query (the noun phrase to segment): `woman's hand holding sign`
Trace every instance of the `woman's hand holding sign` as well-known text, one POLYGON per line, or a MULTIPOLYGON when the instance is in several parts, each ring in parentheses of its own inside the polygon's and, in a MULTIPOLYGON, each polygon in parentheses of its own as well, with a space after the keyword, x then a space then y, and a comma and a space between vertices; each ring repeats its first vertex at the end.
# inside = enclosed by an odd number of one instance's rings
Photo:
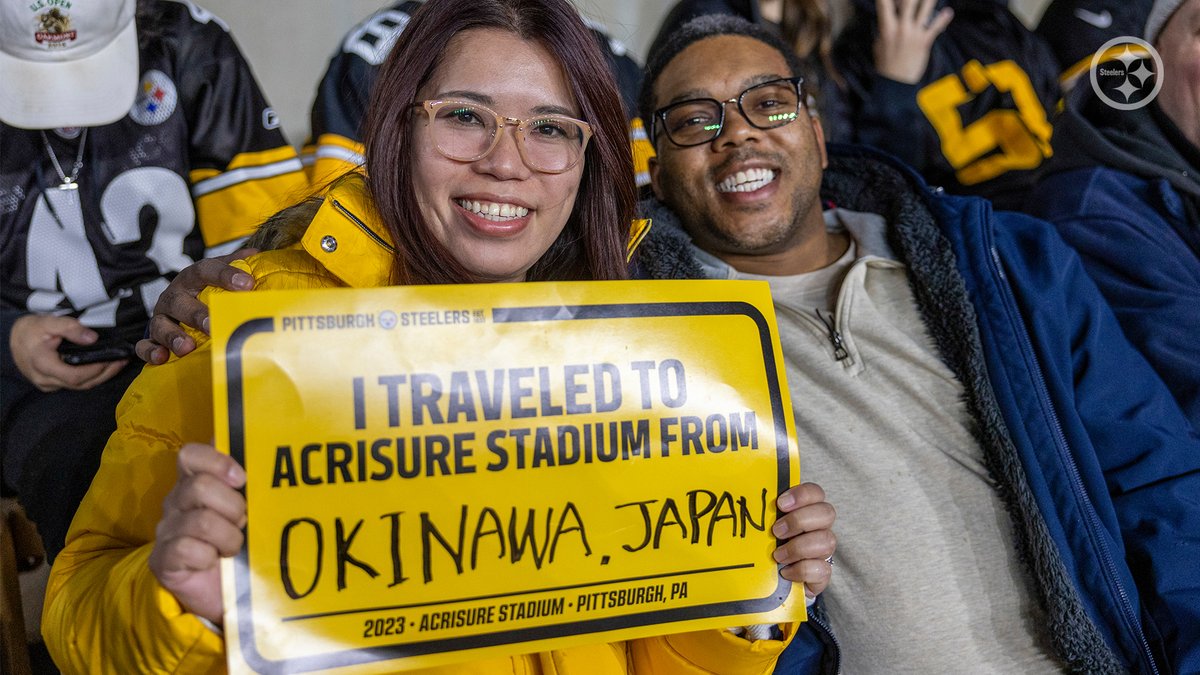
POLYGON ((192 443, 183 446, 178 455, 178 476, 174 487, 163 502, 162 516, 156 528, 156 537, 149 561, 150 569, 163 587, 170 591, 187 611, 217 624, 222 623, 223 607, 220 578, 220 558, 235 555, 241 548, 244 536, 242 530, 246 522, 246 501, 238 489, 245 484, 246 476, 241 466, 229 456, 220 453, 211 445, 192 443))
POLYGON ((784 492, 777 500, 777 504, 783 515, 774 524, 772 530, 776 537, 785 542, 773 552, 775 560, 782 565, 780 574, 790 581, 803 583, 811 597, 821 593, 829 583, 832 572, 832 557, 836 548, 836 538, 832 530, 836 515, 834 507, 826 501, 823 489, 815 483, 803 483, 784 492))

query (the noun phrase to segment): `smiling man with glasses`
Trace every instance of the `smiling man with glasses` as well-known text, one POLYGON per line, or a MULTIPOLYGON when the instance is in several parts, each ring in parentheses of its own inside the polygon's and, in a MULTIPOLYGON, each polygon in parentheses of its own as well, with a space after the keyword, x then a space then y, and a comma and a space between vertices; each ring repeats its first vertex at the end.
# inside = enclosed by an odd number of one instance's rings
POLYGON ((641 103, 643 118, 652 120, 650 137, 658 156, 650 162, 653 192, 674 209, 683 222, 697 225, 689 231, 699 249, 723 257, 734 269, 755 274, 793 274, 828 265, 847 251, 849 240, 843 230, 827 236, 819 195, 821 171, 825 164, 824 136, 818 117, 804 113, 802 79, 795 76, 796 58, 789 50, 786 57, 767 45, 742 35, 716 35, 694 46, 708 57, 673 58, 658 76, 658 86, 645 88, 641 103), (761 58, 772 55, 774 64, 761 58))
POLYGON ((834 148, 827 157, 820 121, 808 112, 794 54, 773 36, 740 19, 713 16, 687 24, 650 55, 639 108, 658 155, 649 166, 654 196, 642 208, 655 223, 637 255, 639 273, 652 278, 726 278, 764 280, 772 287, 805 476, 822 484, 839 513, 838 571, 808 626, 789 647, 775 672, 1055 672, 1067 671, 1200 672, 1200 571, 1200 442, 1162 383, 1127 342, 1076 257, 1047 224, 1014 214, 992 213, 986 201, 934 193, 908 168, 864 149, 834 148))

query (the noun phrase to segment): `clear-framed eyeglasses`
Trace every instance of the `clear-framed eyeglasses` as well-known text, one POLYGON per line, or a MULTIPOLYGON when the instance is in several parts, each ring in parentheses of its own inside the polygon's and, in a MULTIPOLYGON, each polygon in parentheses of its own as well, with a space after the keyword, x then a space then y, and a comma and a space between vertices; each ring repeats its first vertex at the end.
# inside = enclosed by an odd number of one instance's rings
POLYGON ((432 143, 442 155, 453 160, 467 162, 479 160, 489 155, 497 145, 505 128, 514 128, 519 153, 527 166, 539 172, 555 174, 570 170, 581 160, 592 133, 589 124, 581 120, 554 114, 536 116, 524 120, 502 116, 485 106, 477 103, 454 100, 425 100, 419 104, 428 114, 428 127, 432 143))
POLYGON ((711 142, 721 134, 726 118, 726 106, 736 103, 739 112, 750 125, 759 129, 771 129, 787 125, 799 117, 802 100, 801 88, 803 77, 791 77, 761 83, 745 89, 737 97, 722 101, 710 98, 698 98, 677 102, 659 109, 654 113, 655 129, 660 128, 671 142, 680 147, 696 146, 711 142))

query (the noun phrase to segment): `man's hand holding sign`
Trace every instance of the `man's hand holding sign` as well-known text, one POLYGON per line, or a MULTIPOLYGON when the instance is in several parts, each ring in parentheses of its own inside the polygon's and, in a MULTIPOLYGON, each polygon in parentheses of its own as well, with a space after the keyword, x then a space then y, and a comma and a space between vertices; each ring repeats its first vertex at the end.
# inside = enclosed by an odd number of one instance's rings
POLYGON ((244 523, 247 545, 223 567, 225 626, 232 670, 306 670, 344 666, 417 667, 483 656, 710 628, 802 620, 803 598, 785 580, 806 581, 818 592, 827 581, 833 513, 817 485, 795 485, 799 467, 767 289, 737 281, 678 284, 571 284, 227 295, 216 298, 213 313, 217 444, 246 468, 204 446, 188 446, 180 456, 180 481, 168 499, 151 564, 160 581, 190 610, 213 621, 211 562, 237 550, 244 523))

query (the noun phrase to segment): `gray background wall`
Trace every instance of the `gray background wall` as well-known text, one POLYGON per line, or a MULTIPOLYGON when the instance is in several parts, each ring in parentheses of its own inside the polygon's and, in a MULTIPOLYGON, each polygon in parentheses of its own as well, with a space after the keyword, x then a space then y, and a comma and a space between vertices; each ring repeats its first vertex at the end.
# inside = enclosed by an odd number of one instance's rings
MULTIPOLYGON (((212 11, 226 21, 254 70, 269 99, 280 114, 289 139, 297 145, 303 142, 309 127, 308 115, 318 83, 328 61, 349 29, 379 8, 393 3, 384 0, 197 0, 198 4, 212 11)), ((583 13, 607 26, 611 36, 625 43, 640 62, 662 18, 676 0, 573 0, 583 13)), ((1030 25, 1035 22, 1048 0, 1011 0, 1014 11, 1030 25)), ((833 0, 835 20, 844 20, 849 0, 833 0)))

